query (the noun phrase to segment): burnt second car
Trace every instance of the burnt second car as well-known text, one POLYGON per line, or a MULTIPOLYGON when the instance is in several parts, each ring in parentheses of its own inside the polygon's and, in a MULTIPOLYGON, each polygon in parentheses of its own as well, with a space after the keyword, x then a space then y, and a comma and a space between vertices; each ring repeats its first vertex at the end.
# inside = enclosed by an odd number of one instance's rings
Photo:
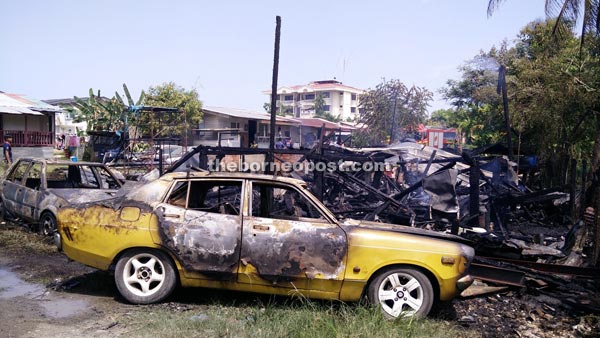
POLYGON ((127 301, 138 304, 158 302, 168 297, 177 285, 204 287, 284 295, 299 293, 307 297, 348 301, 357 301, 365 296, 374 304, 379 305, 385 315, 391 318, 406 315, 426 316, 435 301, 450 299, 472 282, 467 270, 475 252, 462 238, 414 228, 378 223, 348 220, 340 221, 308 191, 304 182, 294 179, 261 175, 225 173, 184 172, 169 174, 113 199, 83 204, 60 210, 57 244, 69 258, 102 270, 114 270, 116 287, 127 301))
POLYGON ((116 191, 121 188, 124 181, 121 176, 110 170, 107 166, 97 163, 61 161, 31 158, 22 158, 12 165, 0 182, 0 206, 4 218, 10 219, 33 225, 44 235, 51 235, 56 229, 56 216, 59 209, 66 206, 84 201, 94 201, 113 197, 116 191))

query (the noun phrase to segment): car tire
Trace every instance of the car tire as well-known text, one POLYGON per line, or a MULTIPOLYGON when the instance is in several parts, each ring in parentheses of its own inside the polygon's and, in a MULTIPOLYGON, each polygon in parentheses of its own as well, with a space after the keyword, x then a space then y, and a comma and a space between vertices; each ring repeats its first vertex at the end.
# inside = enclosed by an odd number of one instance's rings
POLYGON ((54 234, 56 232, 57 228, 57 221, 55 217, 52 213, 46 211, 42 213, 40 217, 39 224, 39 233, 44 236, 50 236, 54 234))
POLYGON ((431 282, 423 273, 415 269, 409 268, 394 268, 381 271, 371 282, 368 287, 367 297, 370 303, 380 307, 385 317, 389 319, 395 319, 401 317, 424 317, 429 313, 432 307, 434 299, 434 294, 431 282))
POLYGON ((175 289, 177 280, 174 267, 167 255, 160 251, 148 249, 135 249, 127 252, 121 256, 117 263, 115 273, 115 282, 118 290, 123 297, 129 302, 133 304, 149 304, 159 302, 168 297, 175 289))

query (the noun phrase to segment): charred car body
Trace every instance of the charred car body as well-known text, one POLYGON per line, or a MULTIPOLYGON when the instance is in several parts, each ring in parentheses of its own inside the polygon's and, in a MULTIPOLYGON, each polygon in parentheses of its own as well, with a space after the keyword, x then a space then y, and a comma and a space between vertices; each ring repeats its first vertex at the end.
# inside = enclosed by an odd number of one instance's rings
POLYGON ((0 204, 3 217, 35 225, 42 234, 51 235, 56 229, 56 216, 59 209, 73 203, 111 198, 122 185, 124 181, 122 177, 103 165, 98 163, 59 161, 29 158, 21 158, 7 170, 7 174, 1 179, 0 190, 0 204))
POLYGON ((161 301, 171 293, 178 282, 185 287, 194 286, 285 295, 296 292, 314 298, 356 301, 366 295, 371 302, 380 305, 385 315, 392 318, 402 315, 426 315, 435 300, 449 300, 472 282, 467 270, 475 252, 459 237, 402 226, 350 220, 339 220, 308 191, 303 181, 280 177, 234 173, 180 172, 169 174, 116 198, 60 209, 56 244, 69 258, 102 270, 114 269, 117 288, 124 298, 132 303, 145 304, 161 301))

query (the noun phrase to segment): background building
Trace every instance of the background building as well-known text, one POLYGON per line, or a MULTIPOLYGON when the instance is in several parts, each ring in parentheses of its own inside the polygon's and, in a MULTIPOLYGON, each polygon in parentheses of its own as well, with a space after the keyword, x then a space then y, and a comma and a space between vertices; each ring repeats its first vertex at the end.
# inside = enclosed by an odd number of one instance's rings
MULTIPOLYGON (((323 81, 313 81, 306 85, 285 86, 278 89, 277 106, 279 111, 296 118, 311 117, 315 117, 315 100, 319 94, 323 97, 324 103, 324 111, 343 120, 353 119, 357 116, 360 97, 364 90, 345 85, 338 81, 334 80, 325 80, 323 81)), ((264 91, 265 94, 271 95, 271 91, 264 91)))

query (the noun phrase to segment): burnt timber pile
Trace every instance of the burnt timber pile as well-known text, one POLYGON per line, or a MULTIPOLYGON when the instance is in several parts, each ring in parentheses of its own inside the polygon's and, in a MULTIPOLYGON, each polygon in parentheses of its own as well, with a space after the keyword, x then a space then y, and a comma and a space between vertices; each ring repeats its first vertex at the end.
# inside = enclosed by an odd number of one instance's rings
MULTIPOLYGON (((476 152, 456 154, 415 143, 404 143, 378 148, 351 149, 328 144, 325 138, 311 150, 274 149, 275 161, 318 165, 336 164, 323 171, 283 170, 275 174, 303 179, 318 198, 339 217, 384 222, 458 234, 471 240, 477 254, 471 273, 485 283, 486 287, 474 288, 465 296, 470 297, 509 290, 526 290, 527 293, 547 296, 539 298, 553 303, 545 305, 553 309, 558 307, 570 313, 600 313, 600 304, 596 290, 600 273, 589 260, 593 238, 590 238, 593 211, 572 212, 579 209, 577 194, 563 192, 565 187, 534 191, 523 184, 514 170, 514 164, 501 156, 482 156, 476 152)), ((264 161, 268 149, 215 147, 199 147, 194 149, 166 172, 196 169, 214 169, 227 160, 239 163, 250 161, 264 161)))

